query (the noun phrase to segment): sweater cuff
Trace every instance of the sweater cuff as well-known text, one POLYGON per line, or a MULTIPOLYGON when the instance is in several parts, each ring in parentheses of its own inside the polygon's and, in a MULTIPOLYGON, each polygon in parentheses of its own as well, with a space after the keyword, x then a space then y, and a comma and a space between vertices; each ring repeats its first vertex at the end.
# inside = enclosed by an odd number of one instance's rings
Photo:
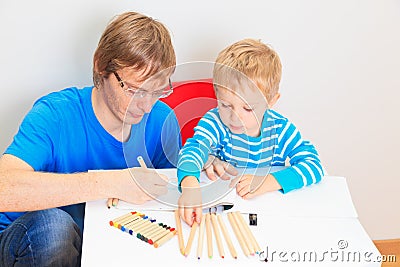
POLYGON ((178 188, 179 192, 183 192, 181 190, 181 183, 183 179, 187 176, 192 176, 196 177, 199 183, 200 183, 199 176, 200 178, 200 171, 185 171, 181 169, 179 169, 177 170, 178 184, 178 188))
POLYGON ((295 189, 302 188, 303 184, 299 182, 301 181, 301 177, 297 177, 299 176, 293 169, 289 167, 289 168, 279 171, 272 173, 271 173, 275 178, 280 185, 281 185, 283 193, 287 193, 295 189))

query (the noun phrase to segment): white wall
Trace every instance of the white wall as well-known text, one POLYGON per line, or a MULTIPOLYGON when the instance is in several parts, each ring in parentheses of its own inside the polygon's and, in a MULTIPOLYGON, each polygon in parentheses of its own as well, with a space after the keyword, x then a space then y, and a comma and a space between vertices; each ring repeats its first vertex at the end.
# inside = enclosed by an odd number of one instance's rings
POLYGON ((238 1, 226 0, 180 1, 176 0, 164 1, 93 0, 43 1, 0 0, 0 131, 0 148, 2 152, 8 146, 22 119, 36 98, 51 91, 70 86, 83 86, 91 84, 92 56, 101 33, 112 16, 123 11, 134 10, 147 14, 165 23, 172 32, 179 63, 194 61, 213 61, 220 50, 230 43, 246 37, 258 38, 272 45, 280 54, 284 68, 281 90, 282 97, 276 108, 292 120, 302 131, 304 136, 314 142, 330 175, 346 176, 362 224, 373 239, 400 238, 400 215, 398 211, 400 180, 398 165, 400 146, 400 122, 396 108, 400 98, 400 33, 400 1, 393 0, 379 1, 366 0, 306 1, 284 1, 258 0, 238 1))

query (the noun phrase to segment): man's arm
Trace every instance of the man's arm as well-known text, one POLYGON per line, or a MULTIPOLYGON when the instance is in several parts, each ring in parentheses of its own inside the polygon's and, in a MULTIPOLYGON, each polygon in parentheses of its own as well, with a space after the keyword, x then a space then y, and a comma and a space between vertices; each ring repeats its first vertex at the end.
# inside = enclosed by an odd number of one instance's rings
POLYGON ((127 169, 110 172, 96 172, 64 174, 41 172, 34 171, 32 167, 22 160, 9 154, 4 154, 0 159, 0 211, 27 211, 45 209, 111 197, 116 197, 132 203, 140 204, 157 196, 166 192, 166 182, 157 174, 153 171, 141 168, 127 169))

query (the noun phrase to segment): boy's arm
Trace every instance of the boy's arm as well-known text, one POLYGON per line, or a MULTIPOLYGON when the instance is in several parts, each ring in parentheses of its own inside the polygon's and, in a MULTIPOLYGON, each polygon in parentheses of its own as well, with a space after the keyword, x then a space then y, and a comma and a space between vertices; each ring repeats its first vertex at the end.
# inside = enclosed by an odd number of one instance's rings
POLYGON ((291 123, 289 122, 282 128, 281 133, 278 133, 278 146, 275 152, 274 161, 284 161, 289 156, 291 166, 283 170, 271 173, 282 187, 283 192, 286 193, 294 189, 296 189, 316 183, 317 183, 322 179, 324 172, 319 156, 313 144, 306 140, 302 139, 301 135, 297 128, 291 123))
POLYGON ((186 176, 182 181, 181 186, 182 194, 178 201, 179 207, 179 213, 180 215, 188 225, 192 225, 195 219, 197 223, 200 223, 202 215, 202 202, 200 185, 196 177, 192 176, 186 176))
POLYGON ((215 114, 210 112, 207 112, 195 128, 195 132, 193 137, 188 139, 179 154, 177 171, 179 190, 183 178, 187 176, 193 176, 199 179, 200 173, 208 159, 212 149, 217 147, 220 142, 222 133, 220 127, 216 121, 215 114))
POLYGON ((246 174, 238 178, 235 182, 233 179, 230 186, 236 186, 236 190, 239 196, 243 197, 243 199, 249 199, 262 194, 269 192, 276 191, 282 189, 281 185, 278 182, 273 175, 269 174, 266 176, 256 176, 252 174, 246 174))

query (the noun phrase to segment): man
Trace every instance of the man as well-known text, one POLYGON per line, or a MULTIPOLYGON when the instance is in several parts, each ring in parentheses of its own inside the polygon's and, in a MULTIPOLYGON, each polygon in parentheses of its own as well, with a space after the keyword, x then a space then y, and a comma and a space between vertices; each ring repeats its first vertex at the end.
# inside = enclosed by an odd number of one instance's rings
POLYGON ((84 214, 84 202, 98 199, 115 198, 138 204, 146 201, 166 192, 166 182, 150 169, 138 168, 137 156, 142 156, 149 167, 160 168, 170 168, 176 166, 177 156, 181 145, 178 123, 170 108, 158 100, 173 92, 169 78, 174 70, 176 59, 168 30, 160 23, 149 17, 133 12, 128 12, 118 16, 109 23, 100 39, 93 61, 93 76, 94 86, 80 89, 70 88, 52 93, 37 100, 22 122, 18 132, 0 160, 0 266, 80 266, 80 259, 84 214), (113 172, 88 172, 88 170, 113 169, 113 172))

